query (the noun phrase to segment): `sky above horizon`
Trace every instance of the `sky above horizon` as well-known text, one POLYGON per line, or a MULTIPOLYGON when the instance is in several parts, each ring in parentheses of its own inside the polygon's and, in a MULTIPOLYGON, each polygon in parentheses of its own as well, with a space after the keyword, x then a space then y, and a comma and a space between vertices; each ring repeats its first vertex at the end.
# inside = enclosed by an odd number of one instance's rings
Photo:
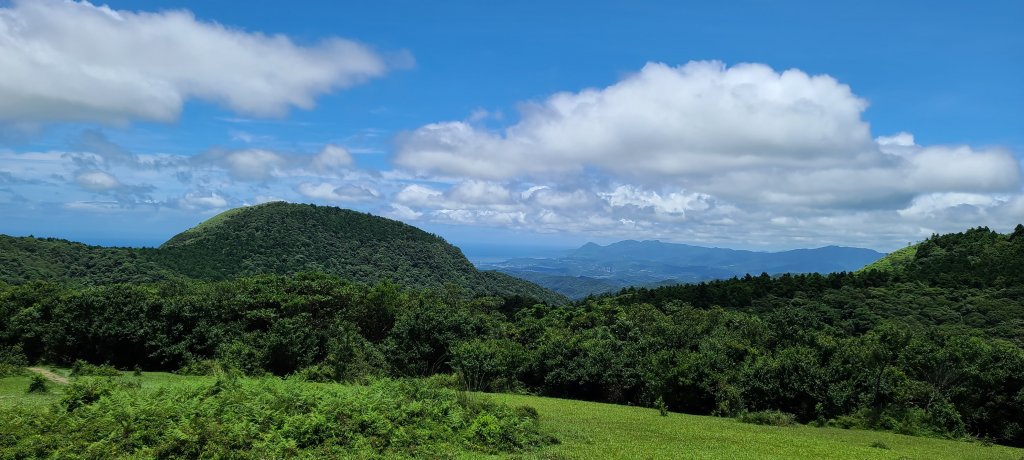
POLYGON ((571 2, 379 1, 355 6, 336 2, 128 1, 99 2, 0 0, 0 234, 57 237, 103 245, 153 246, 225 209, 275 200, 341 206, 397 219, 441 235, 473 255, 514 253, 633 238, 767 251, 840 244, 889 251, 931 235, 983 225, 1005 233, 1024 220, 1021 160, 1024 141, 1024 2, 768 2, 571 2))

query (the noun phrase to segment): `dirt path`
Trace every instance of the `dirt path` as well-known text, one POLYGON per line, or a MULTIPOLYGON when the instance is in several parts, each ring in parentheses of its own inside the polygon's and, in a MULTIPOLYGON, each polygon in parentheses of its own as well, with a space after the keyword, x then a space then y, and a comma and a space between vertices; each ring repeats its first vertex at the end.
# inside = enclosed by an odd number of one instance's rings
POLYGON ((65 385, 69 383, 68 379, 53 372, 44 368, 38 367, 29 367, 28 370, 36 373, 41 375, 46 378, 54 382, 65 385))

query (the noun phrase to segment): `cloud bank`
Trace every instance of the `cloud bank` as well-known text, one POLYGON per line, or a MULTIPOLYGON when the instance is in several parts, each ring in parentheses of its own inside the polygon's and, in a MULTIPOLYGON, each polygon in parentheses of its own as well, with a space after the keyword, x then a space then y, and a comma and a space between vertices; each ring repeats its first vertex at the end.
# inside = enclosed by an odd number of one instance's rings
POLYGON ((810 75, 795 69, 780 72, 761 64, 741 64, 729 67, 720 62, 700 61, 674 67, 654 62, 608 87, 561 93, 522 104, 518 120, 496 131, 470 121, 434 122, 399 136, 394 163, 424 177, 445 177, 472 183, 475 190, 495 189, 485 195, 502 203, 481 210, 481 197, 459 199, 459 194, 406 189, 396 197, 396 214, 490 224, 498 213, 518 213, 506 219, 531 228, 565 228, 582 232, 639 237, 654 236, 677 240, 715 241, 714 235, 727 231, 769 241, 799 245, 802 237, 821 242, 865 241, 868 245, 893 247, 895 240, 982 225, 1005 227, 1022 220, 1020 162, 1008 149, 916 144, 909 132, 874 138, 863 115, 869 104, 846 85, 827 75, 810 75), (522 189, 522 199, 508 199, 514 195, 479 183, 485 180, 522 189))
MULTIPOLYGON (((725 65, 719 62, 693 62, 677 67, 654 62, 606 87, 559 93, 521 104, 518 117, 469 114, 465 121, 440 121, 415 128, 396 137, 391 169, 361 169, 347 146, 325 142, 305 151, 284 151, 261 145, 260 133, 249 134, 242 149, 210 149, 193 155, 135 154, 109 141, 99 130, 86 131, 68 150, 41 152, 0 152, 0 206, 49 201, 80 213, 150 208, 206 215, 230 207, 279 199, 344 206, 386 215, 415 224, 449 224, 522 230, 527 233, 562 233, 603 240, 653 238, 699 244, 775 249, 840 244, 892 249, 932 234, 985 225, 1005 232, 1024 220, 1021 165, 1017 157, 1006 148, 959 145, 920 145, 911 133, 903 132, 874 137, 864 115, 869 103, 835 78, 795 70, 778 71, 761 64, 725 65)), ((301 54, 315 52, 272 37, 251 35, 198 21, 183 13, 137 14, 112 12, 86 4, 41 2, 38 6, 20 3, 4 11, 0 26, 9 23, 11 13, 41 8, 76 8, 101 17, 95 21, 177 19, 226 36, 271 43, 301 54)), ((105 120, 150 117, 125 108, 86 110, 105 120)), ((301 105, 284 96, 269 104, 280 109, 301 105)), ((68 96, 65 102, 81 109, 89 105, 68 96)), ((206 97, 185 88, 182 97, 206 97)), ((228 96, 213 99, 232 107, 228 96)), ((9 30, 0 29, 0 37, 13 36, 9 30)))

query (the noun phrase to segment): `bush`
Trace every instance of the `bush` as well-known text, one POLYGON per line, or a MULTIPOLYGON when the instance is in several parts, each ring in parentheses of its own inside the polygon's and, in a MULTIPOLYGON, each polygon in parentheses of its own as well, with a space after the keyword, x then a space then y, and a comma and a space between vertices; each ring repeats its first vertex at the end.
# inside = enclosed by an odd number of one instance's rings
POLYGON ((854 429, 885 430, 907 435, 943 437, 956 439, 966 437, 964 424, 959 414, 950 403, 936 403, 930 412, 915 407, 905 408, 892 408, 882 411, 863 408, 851 414, 838 417, 829 421, 827 425, 841 428, 854 429))
POLYGON ((32 376, 26 393, 44 393, 48 392, 48 385, 47 380, 42 376, 37 374, 32 376))
POLYGON ((778 426, 782 427, 787 426, 792 426, 797 424, 795 415, 779 411, 758 411, 756 412, 748 412, 741 414, 738 418, 741 422, 746 423, 762 425, 778 426))
POLYGON ((657 408, 659 412, 659 415, 664 417, 669 415, 668 409, 663 397, 659 396, 655 402, 655 408, 657 408))
POLYGON ((507 339, 489 340, 482 340, 478 339, 457 344, 452 350, 451 367, 460 375, 465 389, 471 391, 505 391, 517 387, 519 376, 526 354, 525 348, 520 344, 507 339))
POLYGON ((337 380, 334 369, 322 364, 318 364, 301 368, 290 376, 303 381, 314 382, 332 382, 337 380))
POLYGON ((176 374, 190 376, 211 376, 216 375, 222 371, 222 366, 217 360, 193 360, 187 362, 175 372, 176 374))
POLYGON ((59 404, 64 408, 66 412, 73 412, 82 407, 88 406, 113 393, 118 390, 123 390, 137 388, 141 386, 137 383, 130 383, 123 381, 108 378, 106 379, 86 379, 72 382, 64 390, 64 394, 59 404))
POLYGON ((258 379, 219 379, 214 384, 192 384, 152 389, 116 379, 85 379, 70 384, 61 403, 65 411, 27 411, 16 417, 0 417, 0 458, 61 457, 83 452, 94 458, 154 457, 159 458, 381 458, 453 458, 469 452, 500 454, 528 451, 556 441, 540 432, 535 411, 503 405, 420 380, 381 380, 364 387, 346 387, 335 385, 314 385, 290 379, 262 378, 258 379))
POLYGON ((0 378, 14 376, 25 375, 25 368, 28 364, 20 345, 16 345, 12 347, 0 347, 0 378))
POLYGON ((81 360, 77 360, 73 364, 70 375, 73 377, 88 376, 94 376, 115 377, 123 375, 120 371, 108 364, 98 365, 94 365, 81 360))

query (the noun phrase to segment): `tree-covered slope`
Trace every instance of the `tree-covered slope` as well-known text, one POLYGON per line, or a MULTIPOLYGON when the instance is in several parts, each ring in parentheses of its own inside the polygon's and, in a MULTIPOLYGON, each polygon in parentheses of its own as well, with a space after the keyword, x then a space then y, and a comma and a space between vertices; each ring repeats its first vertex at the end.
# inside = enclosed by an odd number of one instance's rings
POLYGON ((984 227, 975 228, 959 233, 935 235, 922 242, 895 252, 876 262, 865 267, 862 271, 878 270, 908 279, 946 286, 977 287, 981 286, 1008 287, 1024 285, 1024 225, 1018 225, 1011 234, 1001 234, 984 227))
POLYGON ((478 271, 458 249, 437 236, 400 222, 364 213, 332 207, 277 202, 226 211, 174 237, 156 249, 98 247, 60 240, 0 237, 0 281, 15 284, 36 280, 102 284, 117 282, 145 282, 173 278, 216 280, 262 274, 290 274, 302 272, 322 272, 358 282, 372 283, 388 281, 410 288, 443 288, 455 286, 472 295, 523 296, 551 303, 563 303, 563 297, 526 281, 498 274, 478 271))
POLYGON ((10 284, 18 284, 34 280, 61 281, 75 280, 85 284, 95 284, 119 282, 147 282, 171 278, 175 275, 152 260, 152 249, 117 248, 94 246, 53 238, 15 237, 0 235, 0 281, 10 284))
POLYGON ((335 274, 347 279, 370 282, 386 279, 411 287, 441 286, 447 283, 468 286, 476 284, 477 272, 460 250, 436 236, 404 223, 367 214, 338 208, 277 202, 228 211, 172 238, 159 248, 160 263, 190 277, 202 279, 221 279, 265 273, 285 274, 306 271, 316 271, 335 274))

